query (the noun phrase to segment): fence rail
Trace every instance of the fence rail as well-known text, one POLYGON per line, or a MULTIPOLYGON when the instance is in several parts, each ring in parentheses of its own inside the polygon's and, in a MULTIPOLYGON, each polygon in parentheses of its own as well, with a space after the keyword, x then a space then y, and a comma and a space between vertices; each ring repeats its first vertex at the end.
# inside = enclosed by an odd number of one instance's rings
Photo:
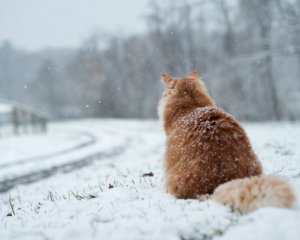
POLYGON ((47 117, 38 111, 21 105, 22 104, 6 104, 0 103, 0 137, 1 137, 10 133, 17 135, 29 133, 47 133, 47 121, 48 123, 47 117))

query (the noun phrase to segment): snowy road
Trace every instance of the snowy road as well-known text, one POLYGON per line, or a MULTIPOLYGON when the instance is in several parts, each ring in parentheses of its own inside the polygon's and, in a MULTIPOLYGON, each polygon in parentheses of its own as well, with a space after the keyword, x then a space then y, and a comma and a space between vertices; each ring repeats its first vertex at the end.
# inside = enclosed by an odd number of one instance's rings
MULTIPOLYGON (((15 176, 12 178, 7 177, 0 181, 0 193, 5 192, 21 184, 26 184, 35 182, 50 177, 55 174, 62 173, 66 173, 77 170, 103 158, 111 157, 118 154, 122 153, 125 147, 125 145, 115 147, 109 151, 103 152, 93 153, 84 157, 61 164, 54 165, 47 168, 38 169, 38 170, 34 169, 27 173, 15 176)), ((15 164, 13 169, 10 165, 10 171, 15 171, 20 172, 19 169, 23 167, 18 165, 16 168, 15 164)), ((55 154, 55 156, 59 156, 60 158, 65 154, 59 155, 55 154)), ((53 158, 53 157, 46 159, 50 162, 53 158)), ((3 171, 7 170, 4 167, 2 170, 3 171)), ((76 151, 72 152, 72 155, 76 151)))
MULTIPOLYGON (((298 240, 300 235, 300 205, 298 199, 294 209, 290 210, 266 208, 245 216, 241 216, 212 201, 200 202, 196 200, 177 200, 163 191, 162 160, 164 137, 157 121, 85 120, 52 125, 48 139, 30 139, 31 143, 36 141, 53 147, 54 152, 70 149, 90 140, 86 136, 75 139, 71 132, 89 132, 98 140, 94 143, 76 150, 30 163, 11 165, 11 170, 0 170, 0 179, 16 178, 34 172, 42 172, 56 167, 61 170, 53 172, 47 177, 26 185, 19 185, 0 195, 0 240, 13 239, 26 239, 30 240, 49 239, 59 240, 64 239, 84 240, 95 239, 168 239, 172 240, 211 239, 254 239, 258 240, 273 239, 298 240), (80 168, 66 166, 81 162, 80 168), (66 147, 65 142, 67 138, 72 142, 66 147), (82 160, 93 156, 91 160, 82 160)), ((275 174, 287 179, 292 184, 299 199, 300 195, 300 127, 300 123, 265 123, 263 124, 246 124, 246 128, 254 148, 263 164, 266 174, 275 174)), ((35 149, 36 143, 27 145, 33 147, 30 154, 30 147, 18 146, 18 141, 13 141, 11 149, 7 148, 10 144, 6 141, 5 163, 14 163, 13 159, 19 160, 25 159, 24 152, 32 158, 39 155, 45 155, 46 148, 35 149)), ((2 154, 4 142, 0 142, 2 154)))
MULTIPOLYGON (((25 184, 34 182, 50 176, 60 171, 62 172, 68 169, 74 169, 78 165, 84 166, 88 163, 87 159, 93 158, 93 156, 88 156, 75 162, 72 162, 60 165, 51 166, 45 169, 36 170, 34 169, 27 173, 23 173, 22 168, 27 166, 23 165, 30 165, 35 164, 39 162, 52 162, 54 158, 62 156, 68 157, 67 154, 80 150, 96 143, 98 139, 93 135, 87 132, 79 132, 78 135, 79 140, 85 136, 88 138, 84 141, 77 140, 77 143, 73 146, 50 153, 39 155, 24 159, 20 159, 8 161, 3 158, 0 165, 0 173, 2 173, 0 176, 0 193, 5 192, 20 184, 25 184), (9 177, 11 172, 15 173, 19 173, 17 176, 12 173, 13 177, 9 177)), ((7 142, 11 141, 9 139, 7 142)))
MULTIPOLYGON (((131 140, 129 135, 123 136, 122 141, 112 141, 109 136, 113 137, 115 135, 113 129, 107 130, 101 128, 101 134, 94 133, 87 129, 80 131, 73 127, 64 129, 61 125, 53 125, 49 135, 43 136, 23 136, 16 145, 16 141, 18 141, 18 137, 12 137, 2 140, 2 149, 4 153, 0 163, 0 193, 5 192, 18 185, 32 183, 51 176, 58 173, 65 173, 73 171, 86 166, 105 157, 110 157, 121 153, 131 140), (24 159, 20 159, 25 149, 29 157, 24 159), (36 142, 42 139, 43 145, 35 146, 36 142), (58 140, 61 144, 59 147, 56 145, 58 140), (3 148, 11 149, 12 153, 3 148), (108 146, 107 142, 112 143, 108 146)), ((83 128, 86 126, 82 125, 79 127, 83 128)))
MULTIPOLYGON (((92 134, 88 132, 80 132, 77 137, 82 137, 86 136, 87 138, 88 139, 82 142, 78 141, 78 139, 75 141, 79 143, 69 148, 65 147, 65 148, 60 150, 40 155, 29 157, 30 158, 21 159, 15 160, 17 159, 13 159, 7 162, 3 158, 0 165, 0 168, 5 168, 17 165, 21 165, 26 164, 30 162, 34 162, 41 161, 43 160, 52 158, 72 152, 76 150, 81 149, 96 143, 97 141, 96 137, 92 134)), ((10 140, 6 141, 9 142, 10 140)), ((10 144, 13 145, 14 143, 10 144)), ((20 143, 17 144, 20 145, 20 143)), ((30 149, 32 149, 31 146, 30 149)))

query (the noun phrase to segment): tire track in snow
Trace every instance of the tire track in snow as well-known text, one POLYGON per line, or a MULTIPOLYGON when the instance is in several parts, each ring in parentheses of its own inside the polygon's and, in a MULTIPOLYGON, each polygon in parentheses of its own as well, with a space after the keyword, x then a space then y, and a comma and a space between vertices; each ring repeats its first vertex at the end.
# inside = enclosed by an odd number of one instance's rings
POLYGON ((6 192, 15 187, 19 185, 23 185, 33 183, 50 177, 56 174, 61 173, 66 173, 74 171, 89 165, 98 160, 118 155, 125 151, 125 149, 132 143, 132 138, 128 137, 123 145, 114 148, 108 152, 100 152, 91 154, 78 160, 62 164, 58 166, 53 166, 47 169, 40 170, 35 172, 31 172, 26 174, 9 179, 6 179, 0 182, 0 193, 6 192))
POLYGON ((20 160, 9 163, 0 164, 0 167, 1 169, 14 166, 26 164, 30 162, 35 162, 51 158, 72 152, 86 147, 90 146, 94 144, 98 141, 96 137, 90 133, 81 131, 81 135, 84 135, 88 137, 89 139, 86 141, 82 143, 78 144, 74 146, 63 150, 57 151, 53 153, 37 156, 30 158, 20 160))

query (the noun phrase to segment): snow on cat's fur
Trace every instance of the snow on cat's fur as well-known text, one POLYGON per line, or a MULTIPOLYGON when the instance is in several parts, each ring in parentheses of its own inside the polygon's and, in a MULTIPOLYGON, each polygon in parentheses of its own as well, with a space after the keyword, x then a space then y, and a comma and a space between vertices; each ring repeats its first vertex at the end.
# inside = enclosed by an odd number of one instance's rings
POLYGON ((262 174, 262 168, 244 130, 235 118, 215 106, 214 102, 208 93, 203 83, 195 71, 190 76, 183 78, 172 78, 165 74, 162 74, 165 89, 157 110, 163 123, 165 132, 167 137, 164 161, 166 191, 180 198, 200 198, 207 194, 214 194, 213 198, 217 201, 245 213, 262 206, 287 207, 291 206, 294 198, 293 193, 288 184, 282 180, 272 178, 260 177, 250 178, 262 174), (242 180, 233 180, 245 178, 242 180))

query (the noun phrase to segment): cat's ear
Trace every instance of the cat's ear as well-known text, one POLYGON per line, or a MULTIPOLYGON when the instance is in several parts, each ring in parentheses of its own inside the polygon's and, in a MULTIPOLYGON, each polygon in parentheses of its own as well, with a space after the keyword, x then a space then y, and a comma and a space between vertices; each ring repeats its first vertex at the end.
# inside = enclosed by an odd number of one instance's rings
POLYGON ((198 79, 199 77, 197 71, 196 72, 195 70, 191 72, 190 77, 194 79, 198 79))
POLYGON ((162 81, 165 83, 167 83, 170 79, 171 81, 171 78, 168 74, 164 73, 162 73, 161 76, 162 81))

